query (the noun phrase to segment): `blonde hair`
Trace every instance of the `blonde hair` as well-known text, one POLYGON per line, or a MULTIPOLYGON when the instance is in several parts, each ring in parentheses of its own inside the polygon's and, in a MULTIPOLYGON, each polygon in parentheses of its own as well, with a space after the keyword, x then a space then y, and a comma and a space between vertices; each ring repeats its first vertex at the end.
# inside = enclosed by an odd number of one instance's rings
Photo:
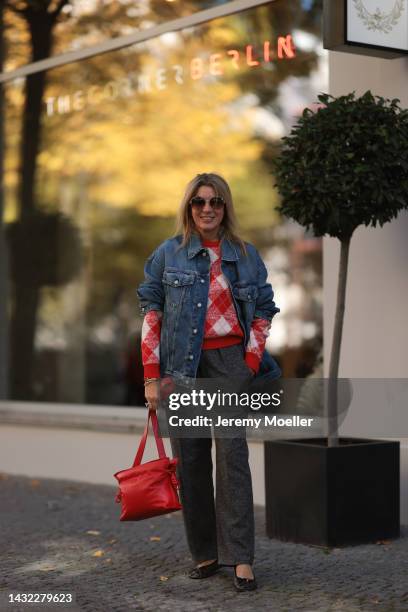
POLYGON ((227 182, 221 175, 211 172, 207 173, 197 174, 187 185, 179 208, 177 222, 176 235, 182 234, 183 238, 181 246, 185 246, 196 231, 191 212, 190 201, 197 193, 200 186, 209 186, 213 188, 217 196, 221 196, 224 200, 224 216, 221 225, 221 239, 226 238, 238 244, 243 254, 247 254, 245 244, 238 234, 236 218, 233 203, 231 191, 227 182))

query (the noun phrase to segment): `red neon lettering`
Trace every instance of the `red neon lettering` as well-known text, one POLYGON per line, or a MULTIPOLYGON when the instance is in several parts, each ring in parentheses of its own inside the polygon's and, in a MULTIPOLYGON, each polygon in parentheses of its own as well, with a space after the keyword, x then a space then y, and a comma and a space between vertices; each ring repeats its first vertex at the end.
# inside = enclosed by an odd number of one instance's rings
POLYGON ((202 78, 204 73, 203 66, 203 60, 200 58, 196 57, 191 60, 190 65, 190 69, 191 77, 193 80, 197 80, 202 78))
POLYGON ((216 53, 211 55, 210 54, 209 67, 209 71, 211 75, 222 75, 223 73, 222 69, 219 62, 220 62, 221 57, 222 57, 220 53, 216 53))
POLYGON ((287 35, 286 37, 278 37, 278 55, 279 59, 283 59, 284 55, 288 58, 295 58, 295 46, 294 48, 293 40, 291 35, 287 35))
POLYGON ((253 47, 252 45, 247 45, 246 48, 246 57, 248 66, 255 66, 259 65, 260 62, 257 60, 253 59, 252 55, 253 47))
POLYGON ((232 57, 232 65, 237 69, 239 69, 239 63, 238 65, 239 55, 239 51, 235 49, 232 49, 227 51, 227 55, 231 55, 232 57))
POLYGON ((266 62, 270 61, 270 41, 264 41, 263 50, 264 59, 266 62))

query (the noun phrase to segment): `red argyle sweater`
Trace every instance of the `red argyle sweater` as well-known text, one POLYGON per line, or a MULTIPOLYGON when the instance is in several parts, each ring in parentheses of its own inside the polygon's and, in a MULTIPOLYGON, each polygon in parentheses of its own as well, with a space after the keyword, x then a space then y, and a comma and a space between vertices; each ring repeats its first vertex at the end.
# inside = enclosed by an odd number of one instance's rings
MULTIPOLYGON (((204 331, 203 350, 228 346, 242 342, 244 334, 239 322, 228 283, 221 270, 221 249, 219 241, 202 241, 203 246, 207 247, 211 259, 210 272, 210 282, 204 331)), ((160 354, 159 350, 162 312, 151 310, 145 316, 142 328, 142 357, 145 377, 160 377, 160 354)), ((245 360, 248 366, 257 373, 271 325, 268 319, 255 318, 251 326, 250 335, 246 348, 245 360)))

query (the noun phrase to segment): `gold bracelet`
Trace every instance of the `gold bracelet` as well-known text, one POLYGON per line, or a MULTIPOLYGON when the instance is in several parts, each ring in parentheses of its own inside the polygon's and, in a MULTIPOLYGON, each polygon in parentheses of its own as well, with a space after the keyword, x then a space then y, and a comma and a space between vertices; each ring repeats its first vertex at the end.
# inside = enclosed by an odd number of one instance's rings
POLYGON ((151 378, 146 378, 144 381, 144 386, 146 386, 153 382, 159 381, 161 379, 157 378, 154 378, 155 377, 151 378))

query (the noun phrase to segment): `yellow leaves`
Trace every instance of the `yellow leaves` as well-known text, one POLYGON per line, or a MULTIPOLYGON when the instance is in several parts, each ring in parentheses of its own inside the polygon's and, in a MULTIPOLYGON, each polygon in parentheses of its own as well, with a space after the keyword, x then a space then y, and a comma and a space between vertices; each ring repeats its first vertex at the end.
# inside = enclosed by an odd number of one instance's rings
POLYGON ((62 156, 60 157, 50 154, 50 151, 44 150, 38 155, 37 159, 39 166, 46 167, 48 171, 55 172, 63 169, 64 165, 64 159, 62 156))
POLYGON ((151 541, 160 541, 161 539, 161 537, 157 536, 152 536, 148 539, 151 541))
POLYGON ((225 20, 218 20, 216 27, 210 29, 207 33, 207 47, 216 49, 223 49, 223 47, 231 48, 235 48, 235 46, 240 44, 236 31, 228 25, 228 24, 225 20))
MULTIPOLYGON (((102 549, 98 549, 91 553, 91 556, 98 558, 102 557, 106 554, 104 550, 102 549)), ((90 529, 92 530, 87 530, 85 533, 92 536, 98 536, 102 533, 98 530, 94 530, 90 529)), ((108 540, 108 544, 113 544, 117 541, 114 537, 113 539, 108 540)), ((111 562, 111 558, 106 558, 105 561, 109 563, 111 562)))
MULTIPOLYGON (((49 72, 43 104, 41 150, 38 156, 37 191, 40 201, 56 207, 63 201, 65 208, 73 213, 80 208, 92 233, 94 219, 105 218, 106 209, 126 209, 150 216, 174 216, 179 206, 186 182, 200 171, 217 171, 234 185, 243 186, 250 200, 242 195, 244 228, 264 227, 272 220, 273 188, 269 179, 270 172, 261 161, 264 146, 260 139, 255 139, 254 112, 240 103, 244 92, 235 78, 243 76, 246 69, 240 59, 240 70, 234 68, 224 50, 236 48, 243 52, 243 34, 237 26, 231 27, 229 19, 220 19, 204 30, 202 36, 182 38, 167 46, 158 38, 146 44, 95 57, 80 64, 69 64, 49 72), (223 75, 209 75, 209 56, 213 53, 221 53, 223 75), (192 80, 189 69, 192 57, 203 57, 203 78, 192 80), (80 92, 85 106, 60 115, 57 110, 65 99, 69 108, 74 108, 74 97, 80 92), (152 88, 148 94, 138 91, 138 79, 143 74, 150 75, 152 88), (160 69, 165 69, 164 90, 157 87, 160 69), (122 94, 109 99, 117 86, 122 94), (173 69, 180 64, 184 70, 182 77, 179 71, 173 69), (256 167, 257 176, 247 171, 256 167)), ((18 107, 23 89, 9 87, 12 102, 7 113, 9 152, 7 156, 5 179, 9 192, 5 211, 7 220, 13 219, 18 211, 11 193, 16 191, 19 164, 17 140, 21 131, 21 114, 18 107)))
MULTIPOLYGON (((184 73, 184 84, 176 84, 170 72, 166 89, 153 91, 149 96, 136 92, 131 97, 102 102, 96 106, 63 115, 44 116, 44 144, 37 160, 45 177, 55 176, 55 185, 63 176, 78 185, 79 174, 89 202, 106 204, 111 207, 128 207, 149 215, 174 215, 178 207, 186 180, 205 169, 215 169, 231 178, 242 174, 247 163, 260 157, 263 146, 252 140, 251 127, 244 117, 228 106, 241 92, 235 83, 204 77, 196 82, 184 73)), ((47 96, 59 96, 70 91, 68 85, 73 77, 70 72, 67 80, 51 81, 47 89, 47 96)), ((150 60, 141 55, 143 67, 150 60)))
POLYGON ((169 577, 162 575, 164 576, 160 576, 160 581, 164 582, 168 580, 169 578, 169 577))

